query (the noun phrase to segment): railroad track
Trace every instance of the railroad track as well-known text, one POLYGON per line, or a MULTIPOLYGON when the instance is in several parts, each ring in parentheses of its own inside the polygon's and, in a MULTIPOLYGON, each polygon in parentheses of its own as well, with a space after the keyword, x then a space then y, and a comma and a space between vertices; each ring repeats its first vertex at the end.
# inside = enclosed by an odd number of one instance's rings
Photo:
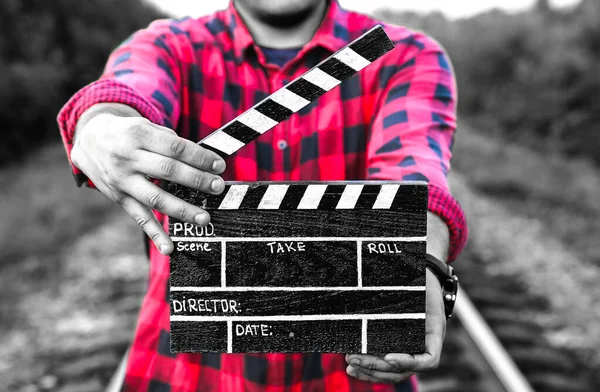
MULTIPOLYGON (((537 325, 532 319, 522 316, 532 311, 546 311, 542 301, 527 294, 516 282, 515 276, 491 277, 482 272, 483 267, 471 250, 467 250, 459 269, 463 286, 460 290, 454 318, 449 321, 440 366, 435 372, 421 375, 421 392, 529 392, 591 392, 600 391, 600 380, 594 369, 573 354, 549 345, 543 336, 548 327, 537 325), (528 310, 521 313, 519 307, 528 310)), ((119 361, 129 342, 131 330, 127 330, 104 343, 96 345, 85 351, 77 350, 58 356, 54 355, 44 377, 27 385, 14 385, 11 390, 22 392, 74 392, 78 391, 101 392, 112 378, 112 387, 107 391, 118 391, 123 375, 125 360, 119 361)), ((127 291, 113 297, 115 302, 111 306, 117 319, 128 319, 126 324, 132 327, 139 310, 139 300, 143 294, 141 284, 139 289, 127 291)))
POLYGON ((473 304, 464 289, 461 289, 455 307, 455 318, 448 322, 448 326, 443 357, 438 371, 430 374, 421 376, 422 392, 443 392, 466 391, 499 392, 534 392, 534 390, 473 304), (456 357, 461 358, 457 362, 456 357))
POLYGON ((543 299, 534 297, 511 276, 496 277, 492 278, 486 275, 476 258, 468 248, 460 267, 461 280, 467 287, 461 287, 455 309, 456 318, 449 320, 440 365, 435 372, 421 375, 422 392, 593 392, 600 391, 600 380, 596 371, 574 353, 551 346, 544 337, 549 328, 535 321, 530 314, 549 312, 543 299))

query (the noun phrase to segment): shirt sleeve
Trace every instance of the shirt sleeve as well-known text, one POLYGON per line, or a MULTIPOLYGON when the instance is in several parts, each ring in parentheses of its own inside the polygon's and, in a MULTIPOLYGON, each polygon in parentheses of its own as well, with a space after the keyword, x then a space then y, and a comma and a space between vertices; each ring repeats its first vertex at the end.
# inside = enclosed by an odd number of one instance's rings
POLYGON ((96 81, 79 90, 64 106, 59 113, 57 119, 60 132, 77 186, 84 184, 90 187, 94 187, 93 183, 72 163, 71 158, 75 128, 80 116, 89 108, 98 103, 122 103, 136 109, 142 116, 159 125, 170 127, 177 123, 180 113, 179 99, 181 75, 180 62, 177 57, 181 50, 181 44, 178 39, 178 31, 171 20, 161 20, 153 22, 147 29, 138 31, 111 53, 101 77, 96 81))
POLYGON ((456 108, 457 96, 455 78, 449 59, 438 43, 423 35, 413 36, 408 41, 409 48, 395 64, 384 68, 380 82, 383 89, 372 125, 370 138, 367 150, 368 175, 370 179, 390 180, 397 179, 428 182, 429 195, 428 210, 439 216, 447 224, 450 234, 450 243, 448 261, 454 261, 462 250, 467 240, 468 232, 465 214, 459 204, 451 194, 448 186, 447 175, 449 171, 453 140, 456 128, 456 108))

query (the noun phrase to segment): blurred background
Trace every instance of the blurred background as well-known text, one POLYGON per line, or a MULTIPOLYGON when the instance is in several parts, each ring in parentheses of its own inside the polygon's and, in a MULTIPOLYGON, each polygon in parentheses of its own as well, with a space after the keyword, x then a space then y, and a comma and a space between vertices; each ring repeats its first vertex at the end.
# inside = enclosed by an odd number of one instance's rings
MULTIPOLYGON (((383 20, 428 32, 446 48, 455 67, 459 88, 459 123, 450 178, 452 190, 467 213, 471 236, 466 249, 456 265, 462 285, 535 391, 599 391, 600 383, 600 201, 600 0, 471 2, 374 0, 368 1, 341 1, 342 6, 371 14, 383 20)), ((101 391, 112 376, 132 337, 148 271, 139 229, 131 219, 96 191, 75 188, 55 121, 59 109, 75 91, 99 76, 109 52, 132 33, 157 18, 200 15, 226 6, 226 1, 52 0, 1 0, 0 5, 0 119, 2 138, 0 145, 0 286, 0 391, 101 391)), ((424 377, 424 391, 494 391, 478 353, 470 345, 459 320, 451 319, 440 370, 424 377)))

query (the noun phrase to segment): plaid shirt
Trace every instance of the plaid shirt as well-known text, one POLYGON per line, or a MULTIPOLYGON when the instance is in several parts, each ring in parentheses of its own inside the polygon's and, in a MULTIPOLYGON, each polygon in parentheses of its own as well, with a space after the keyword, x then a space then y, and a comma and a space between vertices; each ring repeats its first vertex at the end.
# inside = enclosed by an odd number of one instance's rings
MULTIPOLYGON (((397 48, 228 158, 224 180, 252 181, 261 180, 329 180, 384 179, 425 180, 429 182, 429 210, 439 215, 449 228, 451 240, 449 260, 456 259, 466 242, 467 228, 463 211, 448 190, 447 177, 455 127, 456 86, 450 62, 438 44, 427 36, 398 26, 382 24, 397 48)), ((92 105, 101 102, 118 102, 131 106, 152 122, 172 128, 182 137, 198 141, 321 61, 381 21, 341 9, 336 1, 332 1, 327 14, 312 40, 283 68, 266 63, 264 55, 255 44, 232 4, 225 10, 200 19, 161 20, 136 33, 113 52, 100 79, 77 92, 61 111, 57 119, 69 158, 76 124, 80 115, 92 105)), ((345 375, 346 363, 342 354, 172 354, 169 348, 169 260, 152 245, 150 249, 151 269, 148 290, 143 302, 126 372, 124 391, 161 391, 184 392, 203 390, 242 391, 302 391, 306 390, 355 391, 416 391, 415 379, 396 385, 367 383, 345 375)), ((78 184, 93 185, 78 168, 72 166, 78 184)), ((167 229, 167 217, 156 213, 167 229)))

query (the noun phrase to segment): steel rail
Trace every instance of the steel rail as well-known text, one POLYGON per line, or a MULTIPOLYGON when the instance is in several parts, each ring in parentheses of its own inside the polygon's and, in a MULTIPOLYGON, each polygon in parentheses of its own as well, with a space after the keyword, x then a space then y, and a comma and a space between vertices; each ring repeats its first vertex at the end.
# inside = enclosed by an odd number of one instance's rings
POLYGON ((454 313, 461 323, 504 387, 507 392, 534 392, 534 390, 514 362, 483 318, 477 310, 467 295, 462 287, 457 296, 454 313))

